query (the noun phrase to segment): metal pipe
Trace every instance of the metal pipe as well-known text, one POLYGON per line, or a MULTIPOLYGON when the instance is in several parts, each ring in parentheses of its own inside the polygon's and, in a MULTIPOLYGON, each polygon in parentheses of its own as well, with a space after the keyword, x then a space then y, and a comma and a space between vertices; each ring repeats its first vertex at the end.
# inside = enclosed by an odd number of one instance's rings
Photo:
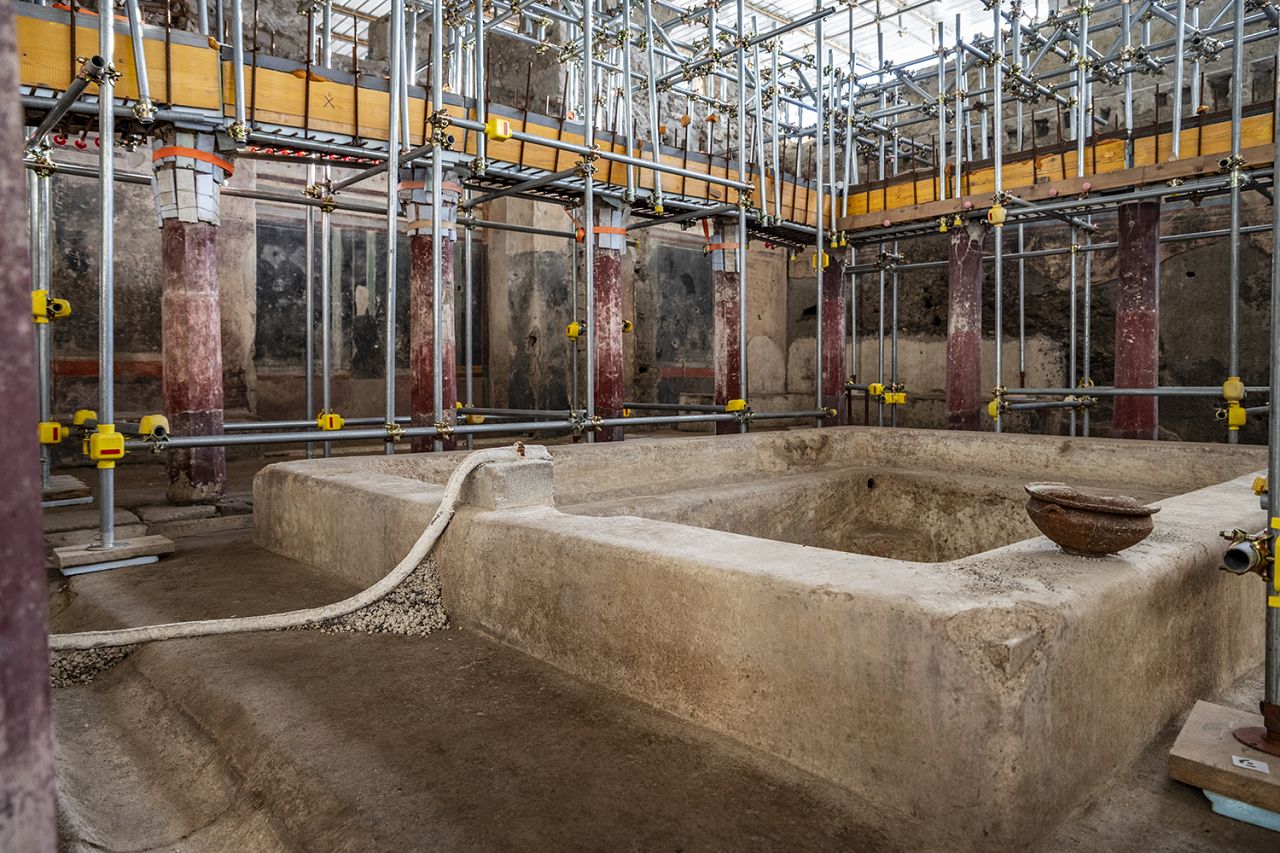
MULTIPOLYGON (((436 424, 444 423, 443 349, 444 333, 442 259, 441 255, 446 247, 442 238, 442 204, 444 153, 438 136, 432 127, 431 182, 431 274, 433 310, 433 346, 432 359, 433 381, 433 417, 436 424)), ((443 109, 443 43, 445 35, 442 1, 432 4, 431 77, 432 113, 437 116, 443 109)), ((438 435, 433 443, 434 451, 439 452, 444 449, 443 437, 438 435)), ((388 406, 388 417, 394 417, 394 409, 388 406)), ((401 88, 405 91, 406 81, 401 80, 401 88)))
POLYGON ((134 112, 140 123, 149 124, 153 121, 155 113, 150 94, 142 28, 142 21, 138 0, 125 0, 126 9, 134 58, 134 64, 138 97, 134 112))
MULTIPOLYGON (((305 287, 304 309, 305 313, 305 332, 304 351, 305 373, 305 411, 309 417, 316 414, 314 386, 315 348, 314 334, 315 282, 315 208, 307 207, 305 213, 305 261, 304 265, 305 287)), ((307 165, 307 182, 309 186, 314 185, 316 174, 315 165, 307 165)), ((314 445, 308 445, 306 450, 307 458, 312 458, 314 451, 314 445)))
POLYGON ((483 195, 475 197, 465 203, 465 208, 470 209, 485 204, 491 201, 541 188, 555 182, 578 176, 582 170, 578 165, 570 168, 489 192, 483 195))
MULTIPOLYGON (((114 153, 115 144, 114 73, 115 43, 113 14, 100 14, 99 19, 99 53, 102 70, 99 77, 99 171, 101 178, 99 185, 99 321, 98 326, 99 392, 98 415, 100 424, 114 424, 114 234, 115 214, 114 153)), ((115 547, 114 509, 115 495, 114 467, 99 467, 99 539, 95 546, 105 550, 115 547)))
MULTIPOLYGON (((396 322, 398 261, 397 256, 399 209, 398 186, 400 147, 397 142, 401 135, 399 102, 401 89, 404 85, 402 55, 404 36, 404 0, 392 0, 390 12, 389 53, 390 81, 388 104, 388 158, 386 162, 387 175, 385 272, 386 276, 384 346, 385 415, 389 424, 395 418, 397 345, 396 322)), ((439 180, 438 159, 433 161, 433 214, 439 209, 439 180)), ((441 30, 434 27, 440 4, 436 3, 433 15, 433 57, 440 51, 441 30)), ((433 100, 440 97, 440 63, 435 63, 433 69, 433 100)), ((433 246, 438 249, 438 219, 433 215, 433 246)), ((388 442, 385 449, 386 455, 395 455, 394 443, 388 442)), ((439 268, 438 250, 433 260, 433 272, 439 268)))
MULTIPOLYGON (((1240 374, 1239 341, 1240 261, 1241 194, 1243 181, 1241 171, 1241 146, 1244 76, 1244 28, 1245 0, 1233 0, 1234 10, 1233 73, 1231 84, 1230 228, 1229 249, 1229 333, 1228 376, 1237 378, 1240 374)), ((1239 442, 1239 430, 1229 428, 1227 439, 1232 445, 1239 442)))
MULTIPOLYGON (((473 25, 475 33, 474 60, 474 94, 477 123, 483 126, 487 121, 487 101, 486 88, 487 80, 485 52, 484 8, 485 0, 474 0, 473 11, 473 25)), ((483 173, 487 164, 487 134, 478 132, 476 139, 477 153, 477 173, 483 173)))
MULTIPOLYGON (((558 139, 530 134, 520 131, 513 131, 511 136, 513 140, 578 154, 590 154, 609 162, 634 165, 642 171, 647 169, 738 190, 751 189, 750 184, 708 173, 701 173, 664 163, 658 160, 650 160, 604 150, 593 151, 587 146, 575 144, 558 139)), ((451 117, 451 125, 479 132, 483 131, 483 127, 470 120, 451 117)))
POLYGON ((1187 7, 1187 0, 1178 0, 1175 28, 1175 65, 1173 101, 1173 113, 1171 139, 1171 160, 1180 159, 1180 141, 1182 122, 1182 96, 1184 65, 1184 51, 1187 7))
MULTIPOLYGON (((1277 579, 1277 568, 1273 560, 1264 597, 1267 603, 1265 622, 1264 694, 1263 698, 1264 718, 1276 719, 1274 714, 1266 715, 1267 705, 1273 712, 1280 703, 1280 608, 1272 596, 1280 597, 1280 583, 1277 579)), ((1280 206, 1272 205, 1273 241, 1271 287, 1271 318, 1280 318, 1280 206)), ((1268 484, 1280 484, 1280 418, 1271 418, 1268 425, 1268 484)), ((1270 330, 1270 400, 1280 399, 1280 323, 1273 319, 1270 330)), ((1271 503, 1269 496, 1268 516, 1270 516, 1271 554, 1276 555, 1280 537, 1280 502, 1271 503)), ((1273 129, 1275 162, 1280 162, 1280 120, 1273 129)), ((1280 75, 1276 75, 1273 116, 1280 116, 1280 75)), ((1280 40, 1277 40, 1276 67, 1280 69, 1280 40)), ((1268 734, 1272 739, 1280 737, 1280 733, 1269 727, 1268 734)))
POLYGON ((246 116, 244 67, 244 50, 243 27, 242 0, 232 0, 232 17, 231 24, 233 87, 235 103, 234 108, 234 122, 228 133, 234 140, 244 141, 249 131, 246 116))
MULTIPOLYGON (((815 135, 815 181, 816 198, 815 211, 815 274, 816 296, 815 367, 815 408, 823 410, 823 333, 824 327, 822 286, 827 260, 825 249, 824 214, 824 162, 823 149, 825 134, 822 130, 823 124, 827 119, 826 108, 825 67, 823 63, 825 49, 824 40, 823 17, 815 21, 816 54, 818 66, 816 70, 816 116, 818 131, 815 135)), ((821 427, 823 422, 820 417, 815 424, 821 427)))
MULTIPOLYGON (((333 293, 332 270, 332 245, 333 227, 331 214, 328 208, 322 208, 320 228, 320 288, 321 310, 321 398, 322 410, 326 412, 332 411, 332 361, 333 352, 332 331, 332 311, 333 293)), ((325 456, 330 456, 330 446, 325 444, 325 456)), ((326 178, 328 170, 326 166, 326 178)))
MULTIPOLYGON (((748 323, 747 222, 747 207, 740 194, 738 203, 736 262, 738 273, 738 314, 739 394, 742 399, 749 400, 748 369, 748 348, 749 336, 748 323)), ((745 68, 746 52, 744 47, 737 51, 737 143, 738 177, 740 182, 750 185, 746 156, 745 104, 746 80, 745 68)), ((737 0, 736 8, 737 20, 737 43, 745 46, 745 0, 737 0)), ((820 378, 818 407, 822 406, 820 378)), ((748 425, 743 420, 740 430, 745 433, 748 425)), ((763 196, 764 184, 762 175, 761 192, 763 196)), ((629 4, 629 0, 623 0, 624 6, 629 4)), ((819 287, 819 305, 822 300, 819 287)), ((819 377, 821 372, 819 360, 818 365, 819 377)))
MULTIPOLYGON (((50 247, 48 241, 49 210, 48 205, 48 188, 49 178, 30 170, 27 175, 29 195, 29 232, 33 290, 47 290, 49 282, 50 247)), ((52 421, 51 388, 51 352, 49 323, 35 323, 35 356, 38 417, 41 422, 52 421)), ((41 444, 40 451, 42 489, 47 489, 50 481, 52 459, 50 446, 41 444)))
MULTIPOLYGON (((342 179, 329 185, 330 192, 335 193, 355 184, 388 171, 388 161, 383 161, 359 172, 342 179)), ((423 145, 400 154, 397 159, 397 166, 402 162, 409 163, 430 153, 433 148, 433 144, 429 142, 423 145)), ((396 111, 397 125, 400 113, 396 111)))
MULTIPOLYGON (((587 419, 595 418, 595 349, 596 345, 595 322, 595 284, 594 267, 596 236, 595 231, 594 166, 586 161, 584 170, 583 223, 586 234, 584 242, 584 276, 586 320, 585 340, 586 352, 585 409, 587 419)), ((590 152, 594 147, 594 127, 595 121, 593 52, 594 38, 594 12, 595 0, 583 0, 582 41, 582 54, 584 58, 582 72, 584 100, 583 109, 583 131, 586 152, 590 152)), ((594 433, 587 433, 587 443, 594 443, 594 433)))
MULTIPOLYGON (((26 141, 25 148, 30 149, 37 147, 48 133, 63 119, 83 93, 90 82, 101 84, 110 61, 99 55, 94 55, 85 60, 76 76, 70 83, 65 91, 58 97, 37 128, 26 141)), ((100 106, 98 112, 103 112, 100 106)))
MULTIPOLYGON (((1093 396, 1098 397, 1149 396, 1220 397, 1222 390, 1220 386, 1170 386, 1151 388, 1118 388, 1106 386, 1094 386, 1086 388, 1077 387, 1063 388, 1029 388, 1005 391, 1004 396, 1009 397, 1044 396, 1093 396)), ((1249 393, 1266 393, 1269 389, 1265 386, 1251 386, 1245 389, 1249 393)))
MULTIPOLYGON (((1004 63, 1000 0, 992 0, 993 26, 992 55, 994 60, 993 69, 993 138, 994 153, 993 166, 995 203, 999 204, 1003 196, 1003 156, 1004 140, 1003 117, 1003 73, 1004 63)), ((998 388, 1003 385, 1003 221, 994 223, 993 293, 994 297, 994 360, 995 384, 998 388)), ((997 417, 994 421, 995 432, 1002 432, 1002 420, 997 417)))
MULTIPOLYGON (((659 70, 655 64, 653 29, 653 15, 650 0, 644 0, 645 27, 649 121, 650 127, 649 132, 652 160, 655 165, 661 161, 661 136, 659 130, 656 82, 659 70)), ((654 168, 653 175, 654 184, 652 204, 656 210, 662 210, 663 204, 662 171, 654 168)))

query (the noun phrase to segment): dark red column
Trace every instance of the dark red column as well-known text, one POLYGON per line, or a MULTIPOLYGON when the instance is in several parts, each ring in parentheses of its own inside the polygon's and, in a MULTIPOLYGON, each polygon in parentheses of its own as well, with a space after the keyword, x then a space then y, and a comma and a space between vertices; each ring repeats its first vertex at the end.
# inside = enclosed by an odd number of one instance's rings
POLYGON ((821 284, 819 297, 822 301, 823 319, 821 332, 823 341, 823 355, 821 368, 822 382, 822 406, 837 411, 837 416, 823 419, 825 425, 843 425, 847 423, 847 413, 843 405, 844 385, 847 378, 846 367, 847 304, 844 285, 844 253, 833 249, 828 253, 829 261, 821 276, 821 284))
MULTIPOLYGON (((223 433, 223 388, 220 309, 217 269, 217 227, 210 223, 164 219, 162 226, 163 263, 165 272, 162 305, 162 324, 165 408, 174 436, 219 434, 223 433)), ((220 447, 169 450, 168 455, 168 500, 181 504, 216 501, 224 494, 226 478, 225 451, 220 447)))
MULTIPOLYGON (((712 262, 713 314, 713 354, 715 403, 722 406, 735 399, 746 399, 741 384, 741 326, 740 275, 737 264, 737 245, 738 219, 716 219, 716 232, 707 248, 712 262)), ((736 421, 715 423, 715 432, 719 435, 740 433, 740 426, 736 421)))
MULTIPOLYGON (((598 245, 594 253, 594 301, 595 307, 593 335, 595 351, 594 394, 595 415, 605 418, 622 417, 625 388, 623 351, 622 250, 605 248, 598 245)), ((623 437, 622 427, 599 429, 595 434, 595 441, 620 441, 623 437)))
MULTIPOLYGON (((1128 388, 1151 388, 1157 386, 1159 363, 1159 234, 1160 206, 1158 202, 1138 202, 1120 205, 1118 213, 1119 242, 1118 253, 1120 272, 1116 306, 1115 386, 1128 388)), ((1119 438, 1156 439, 1158 431, 1158 398, 1153 397, 1123 397, 1115 399, 1112 435, 1119 438)))
MULTIPOLYGON (((47 596, 40 514, 41 477, 35 425, 38 421, 30 294, 30 268, 24 227, 0 228, 0 317, 6 318, 4 334, 0 334, 0 396, 8 407, 9 426, 0 431, 0 473, 5 487, 0 490, 0 536, 0 850, 51 853, 56 847, 53 744, 47 645, 47 596)), ((14 218, 24 209, 22 165, 23 129, 19 105, 15 22, 11 2, 0 0, 0 200, 14 218)))
MULTIPOLYGON (((429 426, 435 424, 434 405, 434 295, 432 279, 432 238, 430 233, 415 233, 410 238, 410 326, 411 420, 414 426, 429 426)), ((454 239, 441 238, 442 328, 442 362, 443 418, 450 425, 456 424, 457 380, 454 314, 454 239)), ((418 452, 432 450, 434 440, 429 437, 413 439, 412 449, 418 452)), ((456 448, 457 437, 449 436, 443 440, 444 450, 456 448)))
POLYGON ((948 261, 948 321, 946 399, 946 424, 948 429, 978 430, 980 426, 980 412, 982 408, 981 359, 982 258, 986 225, 978 219, 951 228, 948 261))

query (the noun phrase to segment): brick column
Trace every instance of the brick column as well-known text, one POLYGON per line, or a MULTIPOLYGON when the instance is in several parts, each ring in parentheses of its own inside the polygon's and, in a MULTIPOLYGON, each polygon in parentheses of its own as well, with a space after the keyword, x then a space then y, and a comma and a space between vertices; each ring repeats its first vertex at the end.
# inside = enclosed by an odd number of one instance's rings
MULTIPOLYGON (((722 406, 734 399, 745 399, 741 386, 740 305, 740 273, 738 267, 738 219, 724 217, 715 220, 716 231, 711 237, 707 248, 712 264, 713 314, 713 358, 715 381, 715 403, 722 406)), ((738 422, 717 422, 714 429, 717 435, 740 433, 738 422)))
MULTIPOLYGON (((1122 204, 1118 212, 1119 245, 1118 252, 1120 275, 1117 295, 1114 381, 1117 387, 1153 388, 1157 386, 1159 363, 1159 238, 1160 204, 1154 201, 1122 204)), ((1156 440, 1158 432, 1158 397, 1117 397, 1114 403, 1112 437, 1156 440)))
MULTIPOLYGON (((214 150, 214 135, 168 128, 153 146, 153 186, 162 236, 164 279, 162 302, 163 380, 165 408, 174 436, 222 434, 224 409, 220 306, 217 267, 217 234, 220 184, 233 167, 214 150)), ((168 451, 168 500, 180 504, 216 501, 224 494, 226 478, 225 453, 221 446, 168 451)))
POLYGON ((846 251, 830 249, 828 253, 828 262, 820 277, 820 290, 819 297, 822 301, 823 315, 823 324, 820 332, 823 337, 823 359, 820 367, 822 379, 822 406, 837 411, 837 416, 823 419, 825 425, 847 425, 847 413, 843 404, 844 386, 847 376, 846 364, 847 302, 845 294, 844 277, 846 251))
POLYGON ((22 113, 16 93, 18 88, 16 37, 13 4, 0 0, 0 92, 6 93, 0 101, 0 197, 11 218, 10 226, 0 230, 0 316, 6 317, 5 334, 0 335, 0 398, 6 400, 8 424, 0 433, 0 475, 5 483, 0 493, 0 641, 0 850, 51 853, 56 848, 54 755, 47 644, 47 587, 45 578, 40 502, 42 495, 39 447, 36 440, 37 408, 27 232, 15 223, 24 215, 22 151, 24 137, 22 113))
MULTIPOLYGON (((626 250, 625 233, 620 233, 625 227, 629 211, 625 208, 616 208, 599 201, 596 206, 594 273, 595 322, 592 337, 595 350, 594 395, 596 416, 607 418, 621 417, 625 391, 623 342, 622 261, 626 250)), ((619 441, 624 438, 621 426, 598 430, 595 434, 595 441, 619 441)))
POLYGON ((981 357, 982 261, 986 224, 980 220, 968 220, 964 224, 951 227, 948 261, 948 325, 946 391, 946 424, 948 429, 978 430, 980 425, 980 412, 982 408, 981 357))
MULTIPOLYGON (((435 424, 434 401, 434 345, 435 337, 431 221, 432 216, 431 173, 429 168, 421 167, 402 171, 399 189, 405 206, 410 246, 410 366, 411 376, 410 411, 412 426, 429 426, 435 424)), ((457 382, 456 341, 454 317, 455 287, 454 271, 457 206, 461 188, 457 173, 445 171, 442 182, 441 231, 441 321, 443 422, 456 425, 457 382)), ((413 438, 412 449, 416 452, 433 450, 434 441, 431 437, 413 438)), ((450 435, 443 440, 443 450, 454 450, 458 439, 450 435)))

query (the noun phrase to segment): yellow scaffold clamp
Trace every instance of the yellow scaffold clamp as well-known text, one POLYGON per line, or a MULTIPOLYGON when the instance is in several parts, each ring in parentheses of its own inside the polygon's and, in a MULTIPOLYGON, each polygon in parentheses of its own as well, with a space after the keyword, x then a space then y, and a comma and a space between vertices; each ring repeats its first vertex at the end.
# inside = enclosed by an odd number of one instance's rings
POLYGON ((1003 386, 998 386, 992 390, 993 396, 987 407, 987 413, 993 420, 997 420, 1001 417, 1001 413, 1006 410, 1006 404, 1004 398, 1007 389, 1003 386))
MULTIPOLYGON (((478 425, 485 423, 485 416, 476 414, 462 414, 459 410, 458 414, 461 420, 468 425, 478 425)), ((455 409, 460 410, 464 407, 462 401, 455 401, 455 409)))
POLYGON ((623 334, 628 334, 633 332, 634 327, 633 323, 629 320, 622 320, 622 330, 623 334))
POLYGON ((1222 395, 1227 404, 1225 415, 1229 431, 1236 432, 1247 423, 1247 413, 1242 405, 1245 395, 1245 387, 1239 376, 1230 376, 1222 385, 1222 395))
POLYGON ((1252 491, 1255 496, 1261 496, 1269 493, 1268 486, 1268 478, 1265 476, 1259 476, 1254 479, 1251 487, 1252 491))
MULTIPOLYGON (((829 255, 824 251, 821 255, 821 268, 825 270, 829 266, 830 260, 829 255)), ((812 259, 812 266, 816 271, 819 267, 819 256, 816 252, 812 259)))
POLYGON ((139 422, 139 434, 145 438, 160 439, 166 438, 170 432, 170 426, 167 417, 162 414, 150 414, 142 417, 139 422))
POLYGON ((724 411, 727 413, 734 413, 746 411, 747 407, 747 402, 743 399, 732 399, 727 402, 724 407, 724 411))
POLYGON ((46 324, 51 320, 63 319, 71 315, 71 303, 66 299, 50 297, 48 291, 44 289, 32 290, 32 309, 33 321, 37 324, 46 324))
POLYGON ((997 228, 1002 227, 1005 223, 1007 216, 1007 209, 997 200, 988 211, 987 216, 988 223, 997 228))
MULTIPOLYGON (((1272 588, 1269 592, 1267 602, 1269 608, 1280 608, 1280 572, 1273 562, 1271 569, 1271 576, 1272 588)), ((1280 518, 1273 515, 1270 519, 1270 525, 1272 529, 1280 530, 1280 518)))
POLYGON ((507 119, 495 117, 489 117, 486 122, 485 129, 485 133, 487 138, 494 141, 508 141, 512 136, 511 122, 507 119))
POLYGON ((321 411, 317 417, 317 428, 323 431, 337 431, 342 429, 345 423, 345 419, 339 414, 335 412, 325 411, 321 411))
POLYGON ((125 451, 123 434, 116 432, 114 424, 103 424, 99 423, 95 431, 89 435, 85 443, 88 457, 97 464, 98 469, 110 469, 115 467, 117 461, 123 458, 125 451))
POLYGON ((77 427, 84 427, 91 422, 96 422, 97 418, 97 411, 88 409, 79 409, 73 415, 73 425, 77 427))
POLYGON ((566 328, 566 335, 571 341, 576 341, 584 334, 585 330, 584 324, 576 321, 568 324, 566 328))
POLYGON ((53 421, 38 423, 38 440, 41 445, 55 445, 60 444, 65 434, 65 429, 61 423, 53 421))

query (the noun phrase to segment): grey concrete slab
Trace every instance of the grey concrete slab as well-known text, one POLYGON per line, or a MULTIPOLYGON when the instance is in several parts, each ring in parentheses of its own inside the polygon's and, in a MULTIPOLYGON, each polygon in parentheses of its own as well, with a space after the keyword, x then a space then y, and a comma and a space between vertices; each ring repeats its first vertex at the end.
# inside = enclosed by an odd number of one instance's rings
MULTIPOLYGON (((42 524, 45 534, 76 530, 95 529, 99 526, 99 509, 60 509, 46 511, 42 517, 42 524)), ((141 521, 136 514, 127 509, 116 507, 114 516, 116 525, 137 524, 141 521)))
POLYGON ((212 505, 194 505, 180 506, 165 504, 153 504, 135 507, 135 511, 138 517, 148 524, 213 517, 217 512, 217 508, 212 505))

